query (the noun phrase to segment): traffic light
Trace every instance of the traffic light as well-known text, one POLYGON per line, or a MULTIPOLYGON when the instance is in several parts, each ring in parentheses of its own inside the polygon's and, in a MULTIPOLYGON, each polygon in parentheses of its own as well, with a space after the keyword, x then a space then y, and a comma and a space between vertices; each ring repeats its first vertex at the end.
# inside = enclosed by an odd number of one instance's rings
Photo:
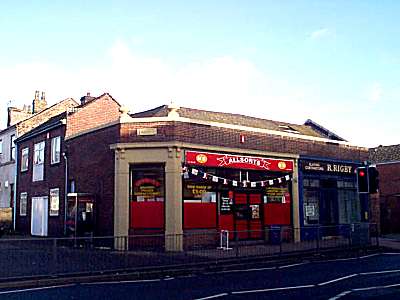
POLYGON ((357 178, 358 192, 361 193, 367 193, 369 192, 368 185, 368 171, 367 167, 358 167, 356 170, 357 178))
POLYGON ((369 193, 375 193, 378 191, 379 187, 379 173, 376 167, 374 166, 369 166, 368 169, 368 177, 369 189, 369 193))

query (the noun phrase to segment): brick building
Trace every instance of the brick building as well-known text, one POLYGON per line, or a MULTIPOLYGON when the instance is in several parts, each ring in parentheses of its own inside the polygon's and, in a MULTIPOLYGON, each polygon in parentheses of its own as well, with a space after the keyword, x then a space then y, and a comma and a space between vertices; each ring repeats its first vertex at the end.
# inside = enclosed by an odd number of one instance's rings
POLYGON ((380 227, 382 234, 396 233, 400 233, 400 145, 393 145, 389 146, 380 146, 369 150, 370 159, 369 160, 376 165, 379 172, 379 190, 377 194, 374 194, 371 202, 372 206, 375 202, 375 209, 380 220, 380 227))
POLYGON ((17 149, 14 143, 15 139, 23 135, 46 121, 50 118, 68 109, 68 108, 76 106, 77 104, 74 100, 69 98, 61 101, 51 106, 47 107, 47 104, 44 91, 39 99, 39 91, 35 91, 35 96, 32 102, 32 106, 25 106, 21 109, 13 107, 8 107, 8 113, 7 128, 0 132, 0 207, 3 208, 12 206, 15 189, 15 165, 17 149))
MULTIPOLYGON (((51 118, 47 121, 16 140, 19 150, 18 154, 20 158, 18 162, 17 191, 18 198, 16 210, 16 230, 42 236, 59 236, 66 232, 66 214, 67 192, 75 192, 75 176, 68 170, 77 168, 80 172, 90 175, 93 165, 98 169, 102 163, 95 151, 86 151, 86 145, 77 145, 73 149, 64 141, 78 134, 82 134, 89 130, 98 130, 103 125, 118 120, 119 116, 119 104, 107 94, 95 98, 89 95, 81 98, 81 103, 51 118), (83 169, 80 169, 79 161, 86 156, 87 162, 83 169), (74 165, 75 161, 79 164, 74 165)), ((96 150, 101 147, 101 143, 96 143, 87 142, 96 150)), ((99 209, 103 209, 101 198, 97 202, 99 209)), ((92 173, 94 179, 100 175, 92 173)))
MULTIPOLYGON (((19 208, 23 213, 18 222, 20 230, 32 232, 30 197, 42 197, 43 206, 48 205, 52 189, 58 187, 58 204, 59 214, 46 223, 46 232, 42 235, 61 233, 61 227, 67 225, 71 216, 84 220, 88 218, 95 220, 94 233, 98 235, 122 235, 148 233, 180 234, 185 231, 229 229, 253 232, 262 231, 265 226, 284 225, 295 228, 318 224, 331 225, 368 220, 367 209, 356 193, 354 168, 368 157, 368 149, 352 146, 343 139, 310 120, 302 125, 291 124, 232 114, 213 112, 173 106, 161 106, 149 111, 129 115, 110 95, 103 95, 82 105, 72 112, 54 119, 54 128, 48 124, 19 139, 18 144, 20 149, 32 149, 41 141, 46 140, 45 147, 51 147, 50 138, 61 135, 61 148, 68 158, 57 166, 59 182, 55 183, 46 173, 51 166, 44 166, 44 180, 39 184, 43 189, 39 192, 33 183, 31 188, 32 174, 27 172, 18 183, 19 208), (59 224, 51 228, 53 220, 59 224), (64 192, 64 204, 60 200, 64 192)), ((240 238, 259 238, 258 233, 245 233, 240 238)), ((45 148, 45 164, 50 161, 51 148, 45 148)), ((176 245, 165 245, 173 249, 176 245)))

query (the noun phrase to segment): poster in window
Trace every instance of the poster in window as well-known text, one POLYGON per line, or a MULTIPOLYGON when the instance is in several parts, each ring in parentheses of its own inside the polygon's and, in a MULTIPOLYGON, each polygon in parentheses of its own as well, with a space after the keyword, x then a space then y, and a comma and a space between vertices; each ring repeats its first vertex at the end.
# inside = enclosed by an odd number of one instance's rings
POLYGON ((305 207, 305 211, 306 217, 314 217, 315 215, 315 206, 313 205, 306 205, 305 207))
POLYGON ((267 187, 266 190, 266 197, 267 203, 286 203, 286 196, 289 195, 288 190, 288 188, 282 187, 267 187))
POLYGON ((57 188, 55 189, 51 189, 50 192, 50 213, 49 211, 50 216, 58 216, 59 214, 59 189, 57 188))
POLYGON ((250 204, 251 212, 251 219, 260 219, 260 208, 259 204, 252 204, 251 206, 250 204))
POLYGON ((232 210, 233 200, 232 198, 228 197, 221 196, 220 210, 221 214, 227 214, 231 213, 232 210))
POLYGON ((156 201, 156 199, 162 197, 161 188, 161 184, 158 180, 151 178, 142 178, 137 180, 136 180, 134 184, 134 196, 136 196, 137 201, 156 201))

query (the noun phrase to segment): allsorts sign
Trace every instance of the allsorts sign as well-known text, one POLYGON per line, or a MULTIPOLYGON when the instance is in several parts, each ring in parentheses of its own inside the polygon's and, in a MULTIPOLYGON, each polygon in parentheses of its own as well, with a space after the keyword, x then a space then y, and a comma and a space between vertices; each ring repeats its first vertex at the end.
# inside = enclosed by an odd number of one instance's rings
POLYGON ((211 167, 221 167, 243 169, 261 170, 278 171, 293 171, 293 160, 288 160, 276 159, 259 157, 255 157, 236 155, 201 152, 187 151, 186 154, 186 163, 190 165, 206 166, 211 167))

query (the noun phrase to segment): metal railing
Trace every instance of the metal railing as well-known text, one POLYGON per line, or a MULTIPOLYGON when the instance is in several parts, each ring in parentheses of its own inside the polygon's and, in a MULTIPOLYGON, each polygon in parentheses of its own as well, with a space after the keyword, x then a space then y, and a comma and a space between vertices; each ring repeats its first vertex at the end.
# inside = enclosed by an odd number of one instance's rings
POLYGON ((175 235, 136 235, 112 237, 45 238, 36 238, 18 239, 14 238, 0 239, 0 281, 33 277, 82 274, 102 272, 135 271, 165 267, 183 267, 194 264, 217 264, 228 260, 285 255, 293 255, 306 252, 317 253, 328 250, 345 250, 379 246, 378 232, 376 224, 359 223, 347 225, 325 226, 311 226, 296 228, 285 226, 270 226, 258 231, 226 231, 208 230, 188 232, 175 235))

